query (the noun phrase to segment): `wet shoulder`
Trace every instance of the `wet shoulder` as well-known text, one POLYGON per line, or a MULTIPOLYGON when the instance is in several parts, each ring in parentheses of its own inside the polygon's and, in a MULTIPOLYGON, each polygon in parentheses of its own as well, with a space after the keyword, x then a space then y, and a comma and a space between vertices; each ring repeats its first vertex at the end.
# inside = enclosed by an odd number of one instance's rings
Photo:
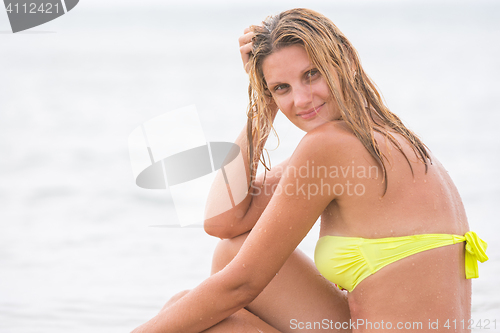
POLYGON ((348 163, 365 155, 368 154, 367 150, 345 122, 341 121, 336 121, 323 124, 308 132, 303 138, 296 149, 300 151, 305 151, 313 157, 318 158, 326 162, 333 162, 333 160, 337 163, 341 161, 348 163))

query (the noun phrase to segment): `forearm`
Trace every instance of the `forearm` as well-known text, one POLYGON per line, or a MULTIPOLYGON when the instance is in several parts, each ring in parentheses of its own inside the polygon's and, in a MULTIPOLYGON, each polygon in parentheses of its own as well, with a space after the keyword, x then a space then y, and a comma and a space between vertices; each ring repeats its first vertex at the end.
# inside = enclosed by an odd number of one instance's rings
POLYGON ((200 332, 214 325, 228 317, 250 303, 252 299, 249 294, 242 285, 234 284, 231 286, 229 281, 215 274, 168 307, 163 309, 160 313, 144 324, 135 329, 132 333, 158 333, 181 332, 200 332))

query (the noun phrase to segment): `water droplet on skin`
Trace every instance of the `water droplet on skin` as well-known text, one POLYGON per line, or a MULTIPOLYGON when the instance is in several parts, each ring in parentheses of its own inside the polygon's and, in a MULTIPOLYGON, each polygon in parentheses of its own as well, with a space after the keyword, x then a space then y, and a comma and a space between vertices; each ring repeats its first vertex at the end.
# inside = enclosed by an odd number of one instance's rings
POLYGON ((247 265, 243 264, 243 268, 246 268, 246 266, 247 265))

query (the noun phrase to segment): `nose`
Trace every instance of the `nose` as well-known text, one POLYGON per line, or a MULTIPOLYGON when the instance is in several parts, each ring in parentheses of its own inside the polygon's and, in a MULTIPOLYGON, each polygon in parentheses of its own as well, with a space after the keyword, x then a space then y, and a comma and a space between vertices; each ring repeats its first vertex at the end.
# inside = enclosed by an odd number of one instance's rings
POLYGON ((295 89, 294 92, 294 105, 299 109, 304 109, 309 108, 312 104, 312 93, 311 86, 307 85, 301 85, 301 86, 295 89))

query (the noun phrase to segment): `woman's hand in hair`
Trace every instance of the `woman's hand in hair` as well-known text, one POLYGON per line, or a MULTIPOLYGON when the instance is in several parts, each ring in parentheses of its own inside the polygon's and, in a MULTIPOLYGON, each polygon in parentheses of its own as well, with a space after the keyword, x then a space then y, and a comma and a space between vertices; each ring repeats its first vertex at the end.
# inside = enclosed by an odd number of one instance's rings
POLYGON ((253 44, 252 39, 254 35, 254 31, 251 31, 250 27, 248 27, 244 29, 244 34, 238 38, 240 48, 240 52, 243 63, 244 68, 246 73, 249 71, 248 64, 250 56, 251 52, 252 54, 253 44))
MULTIPOLYGON (((252 27, 248 27, 244 29, 244 34, 238 38, 240 49, 240 53, 245 71, 248 73, 249 71, 249 61, 253 48, 253 44, 252 39, 255 34, 252 29, 252 27)), ((274 99, 268 90, 266 96, 266 101, 272 113, 273 120, 276 115, 278 111, 278 107, 275 102, 274 99)))

